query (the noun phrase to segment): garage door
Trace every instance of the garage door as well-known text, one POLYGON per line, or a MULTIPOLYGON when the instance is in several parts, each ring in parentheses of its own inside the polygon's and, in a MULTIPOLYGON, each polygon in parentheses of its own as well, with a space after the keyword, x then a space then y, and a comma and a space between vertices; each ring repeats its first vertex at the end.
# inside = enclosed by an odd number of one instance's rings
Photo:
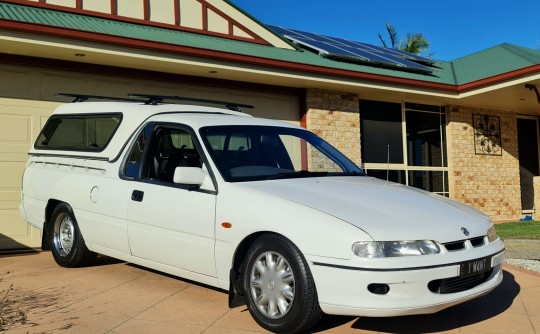
POLYGON ((37 135, 47 118, 59 103, 29 101, 10 99, 0 99, 0 251, 41 247, 41 236, 40 232, 23 221, 20 217, 18 208, 22 183, 22 177, 25 165, 28 158, 27 153, 37 135))
POLYGON ((243 111, 257 117, 282 120, 296 125, 300 125, 300 113, 298 97, 290 95, 268 93, 262 92, 253 92, 231 89, 220 89, 204 87, 181 87, 180 95, 189 97, 227 101, 246 104, 255 106, 253 109, 244 109, 243 111))
POLYGON ((41 236, 39 232, 21 220, 18 210, 23 172, 27 159, 27 152, 47 119, 59 103, 46 101, 70 102, 71 99, 56 97, 54 93, 65 92, 95 95, 125 97, 129 93, 140 93, 164 95, 175 95, 198 98, 220 100, 255 105, 254 109, 244 110, 254 116, 278 119, 299 125, 300 113, 298 95, 245 90, 229 88, 180 84, 143 79, 126 79, 97 74, 93 75, 79 73, 14 66, 0 66, 0 79, 6 84, 0 85, 0 96, 10 96, 14 99, 0 99, 0 251, 41 247, 41 236))

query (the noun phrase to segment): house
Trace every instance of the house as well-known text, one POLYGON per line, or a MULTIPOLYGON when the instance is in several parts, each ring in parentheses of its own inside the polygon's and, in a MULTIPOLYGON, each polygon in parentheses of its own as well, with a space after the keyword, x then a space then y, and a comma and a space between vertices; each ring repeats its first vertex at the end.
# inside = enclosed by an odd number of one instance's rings
POLYGON ((232 101, 254 105, 248 112, 252 115, 282 120, 306 127, 326 139, 372 175, 424 189, 476 207, 495 220, 516 219, 534 210, 533 176, 539 176, 538 115, 540 96, 536 88, 540 86, 540 51, 509 44, 502 44, 449 62, 435 61, 428 63, 429 70, 418 70, 369 61, 351 61, 324 56, 309 46, 296 44, 279 32, 280 28, 270 28, 226 0, 2 0, 0 8, 0 249, 39 248, 42 237, 20 219, 18 211, 22 177, 29 147, 55 107, 71 100, 54 95, 60 92, 125 97, 130 93, 172 95, 232 101))

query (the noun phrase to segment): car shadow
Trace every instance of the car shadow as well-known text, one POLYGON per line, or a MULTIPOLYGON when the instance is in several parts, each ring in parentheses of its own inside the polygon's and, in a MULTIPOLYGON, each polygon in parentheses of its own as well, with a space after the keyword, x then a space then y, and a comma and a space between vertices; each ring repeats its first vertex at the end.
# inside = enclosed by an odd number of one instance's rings
POLYGON ((128 263, 124 261, 104 255, 98 254, 95 260, 86 267, 103 266, 117 264, 124 263, 128 263))
POLYGON ((370 317, 358 317, 334 316, 326 315, 310 332, 316 333, 331 329, 352 322, 351 328, 355 329, 398 334, 431 333, 450 331, 465 326, 477 323, 494 317, 501 314, 511 307, 514 299, 519 295, 520 287, 511 273, 504 271, 503 281, 497 288, 487 295, 481 297, 446 309, 434 314, 397 317, 376 318, 370 317))
POLYGON ((170 278, 175 280, 180 281, 187 283, 191 285, 194 285, 211 290, 213 290, 224 294, 224 295, 228 294, 228 292, 222 289, 209 285, 199 282, 188 279, 171 274, 159 271, 151 268, 145 267, 142 266, 137 264, 126 262, 126 265, 158 275, 170 278))

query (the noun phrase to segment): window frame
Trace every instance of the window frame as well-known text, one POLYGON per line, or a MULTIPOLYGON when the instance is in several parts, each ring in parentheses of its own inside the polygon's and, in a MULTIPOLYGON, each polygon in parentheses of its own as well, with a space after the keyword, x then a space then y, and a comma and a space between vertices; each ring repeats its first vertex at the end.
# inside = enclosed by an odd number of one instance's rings
MULTIPOLYGON (((401 172, 405 172, 405 185, 412 186, 412 182, 409 180, 411 173, 415 171, 432 172, 442 172, 443 191, 433 192, 434 193, 448 197, 450 195, 449 182, 449 170, 447 158, 447 142, 446 125, 442 123, 443 117, 446 124, 447 123, 447 115, 445 106, 441 105, 421 104, 402 101, 393 103, 401 103, 402 129, 403 163, 362 163, 362 169, 370 176, 369 170, 384 170, 401 172), (439 115, 439 119, 441 150, 441 166, 419 166, 409 165, 409 152, 407 136, 407 111, 437 114, 439 115), (429 107, 424 110, 418 108, 423 106, 429 107), (434 108, 438 108, 438 112, 434 111, 434 108)), ((386 103, 391 101, 375 101, 386 103)), ((360 117, 362 117, 362 110, 360 110, 360 117)))
MULTIPOLYGON (((310 142, 301 136, 295 136, 294 133, 305 133, 309 136, 313 136, 315 140, 319 140, 321 144, 317 146, 313 145, 317 150, 322 152, 331 161, 342 169, 344 173, 348 170, 357 169, 359 174, 365 175, 362 169, 353 162, 341 152, 316 134, 306 129, 301 129, 270 125, 210 125, 199 128, 199 133, 201 140, 205 146, 209 155, 212 159, 217 170, 225 181, 230 183, 266 181, 269 176, 261 175, 245 177, 240 176, 235 177, 228 174, 226 168, 220 164, 215 152, 211 145, 206 132, 221 128, 230 129, 227 131, 239 130, 249 131, 254 128, 260 128, 264 131, 276 131, 272 129, 282 129, 283 132, 290 132, 290 135, 310 142), (337 152, 337 156, 333 155, 337 152)), ((302 151, 301 156, 302 165, 301 169, 307 168, 304 164, 304 154, 308 153, 302 151)), ((280 144, 285 152, 289 154, 282 140, 280 138, 280 144)), ((223 147, 229 144, 226 140, 223 147)), ((286 133, 276 133, 278 136, 286 133)))
POLYGON ((100 153, 104 151, 108 146, 115 136, 123 121, 123 113, 85 113, 83 114, 56 114, 51 116, 47 121, 37 137, 33 145, 34 149, 42 151, 59 151, 82 152, 100 153), (48 126, 55 120, 60 119, 88 119, 109 118, 118 117, 118 124, 103 147, 80 147, 58 146, 54 147, 45 145, 40 145, 39 142, 41 135, 46 131, 48 126))
POLYGON ((123 154, 123 159, 119 169, 119 177, 124 180, 177 188, 192 191, 214 194, 218 194, 218 184, 214 173, 198 136, 196 131, 188 125, 177 123, 148 121, 138 128, 131 137, 129 145, 123 154), (202 165, 201 169, 205 170, 211 178, 215 191, 201 189, 197 186, 181 184, 146 177, 142 177, 142 172, 148 162, 149 147, 154 139, 156 131, 164 128, 186 131, 191 137, 194 146, 202 161, 202 165), (133 177, 127 176, 125 172, 129 157, 141 134, 149 126, 153 127, 144 148, 137 176, 133 177))

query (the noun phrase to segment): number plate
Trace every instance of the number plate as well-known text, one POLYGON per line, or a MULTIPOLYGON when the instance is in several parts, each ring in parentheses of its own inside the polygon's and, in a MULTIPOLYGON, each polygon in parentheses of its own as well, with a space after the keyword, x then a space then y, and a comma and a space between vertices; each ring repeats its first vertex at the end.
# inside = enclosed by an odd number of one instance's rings
POLYGON ((491 268, 491 256, 487 257, 464 262, 460 264, 460 268, 459 277, 461 278, 480 274, 487 271, 491 268))

